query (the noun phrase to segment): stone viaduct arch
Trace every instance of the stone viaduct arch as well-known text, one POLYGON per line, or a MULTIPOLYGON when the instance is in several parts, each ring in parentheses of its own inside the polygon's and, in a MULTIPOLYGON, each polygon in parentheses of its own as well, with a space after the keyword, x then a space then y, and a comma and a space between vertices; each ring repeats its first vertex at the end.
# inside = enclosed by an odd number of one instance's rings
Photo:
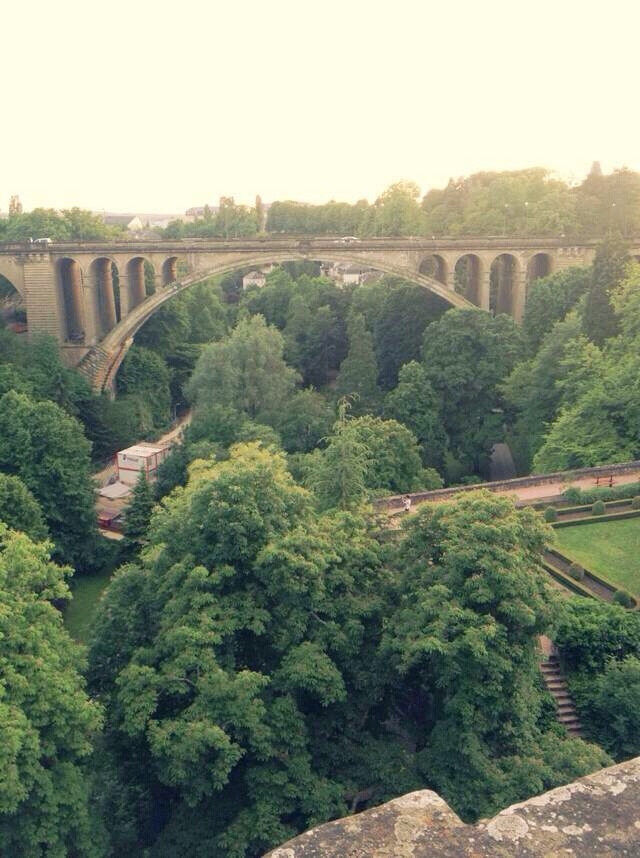
MULTIPOLYGON (((7 278, 26 302, 29 332, 46 332, 57 338, 66 363, 79 366, 99 389, 110 385, 134 334, 165 301, 192 285, 214 275, 244 268, 257 268, 267 264, 309 259, 361 265, 420 284, 455 307, 475 306, 496 312, 509 312, 516 320, 522 317, 528 284, 535 278, 572 265, 588 265, 592 261, 597 241, 574 245, 563 239, 429 239, 415 238, 346 240, 328 237, 271 237, 228 240, 185 239, 110 243, 67 242, 36 249, 30 244, 0 245, 0 273, 7 278), (153 272, 153 289, 144 270, 153 272)), ((640 239, 630 247, 630 255, 640 258, 640 239)))
MULTIPOLYGON (((111 389, 120 365, 137 332, 164 303, 186 289, 213 276, 228 273, 239 268, 251 268, 272 263, 305 260, 309 256, 285 251, 255 258, 243 258, 232 261, 222 260, 213 265, 181 277, 176 273, 180 257, 171 257, 165 260, 160 267, 162 287, 129 310, 128 314, 106 334, 99 344, 83 357, 78 366, 90 377, 95 387, 102 389, 111 389), (169 272, 176 276, 176 280, 167 282, 169 272)), ((379 260, 370 263, 363 260, 363 267, 372 267, 391 275, 401 276, 430 290, 453 306, 468 307, 473 305, 463 296, 449 291, 442 283, 416 271, 407 271, 395 265, 379 260)), ((353 256, 338 252, 321 255, 319 261, 353 262, 353 256)))

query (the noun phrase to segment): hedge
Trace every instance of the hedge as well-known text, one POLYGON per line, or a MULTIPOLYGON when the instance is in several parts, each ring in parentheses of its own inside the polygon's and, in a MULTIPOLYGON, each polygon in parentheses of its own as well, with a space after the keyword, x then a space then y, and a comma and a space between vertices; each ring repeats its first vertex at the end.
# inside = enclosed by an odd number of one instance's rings
POLYGON ((611 513, 602 515, 590 516, 580 519, 568 521, 559 521, 552 523, 551 527, 559 528, 606 522, 609 521, 621 520, 640 516, 640 510, 632 510, 623 512, 611 513))
POLYGON ((574 486, 571 486, 563 492, 563 496, 569 501, 577 505, 582 504, 589 505, 599 500, 606 501, 618 500, 622 498, 631 498, 635 495, 640 495, 640 482, 627 483, 616 486, 608 487, 595 487, 591 489, 584 490, 574 486))

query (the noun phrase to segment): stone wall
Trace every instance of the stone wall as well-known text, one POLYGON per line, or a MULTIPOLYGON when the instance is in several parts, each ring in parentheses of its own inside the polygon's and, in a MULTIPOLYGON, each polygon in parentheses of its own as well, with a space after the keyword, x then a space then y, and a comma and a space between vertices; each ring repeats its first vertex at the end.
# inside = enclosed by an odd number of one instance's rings
MULTIPOLYGON (((564 482, 569 487, 573 481, 586 477, 606 476, 640 471, 640 459, 627 462, 551 473, 547 474, 518 477, 507 480, 489 482, 411 493, 410 496, 414 502, 447 500, 459 494, 480 490, 507 492, 522 488, 564 482)), ((374 501, 374 506, 379 509, 402 509, 405 494, 379 498, 374 501)))
POLYGON ((472 825, 464 824, 437 794, 428 790, 414 792, 362 813, 319 826, 272 851, 264 858, 515 858, 607 858, 640 856, 640 757, 596 773, 506 809, 491 819, 472 825))

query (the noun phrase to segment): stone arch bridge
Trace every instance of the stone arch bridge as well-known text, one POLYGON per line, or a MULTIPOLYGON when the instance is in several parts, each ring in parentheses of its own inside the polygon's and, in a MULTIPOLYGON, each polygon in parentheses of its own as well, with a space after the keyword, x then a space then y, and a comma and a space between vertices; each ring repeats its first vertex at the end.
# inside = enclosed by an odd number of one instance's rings
MULTIPOLYGON (((58 340, 65 362, 84 371, 96 389, 110 389, 121 362, 136 332, 164 302, 188 287, 214 275, 286 261, 309 260, 343 262, 399 276, 423 286, 453 306, 473 306, 510 314, 519 321, 523 313, 527 286, 532 279, 572 265, 588 265, 592 261, 597 241, 575 244, 559 239, 433 239, 411 238, 355 240, 325 237, 271 237, 242 239, 130 240, 118 242, 63 242, 44 245, 25 243, 0 245, 0 274, 7 278, 25 301, 29 332, 47 332, 58 340), (155 291, 148 296, 144 280, 151 272, 155 291)), ((640 255, 640 241, 633 253, 640 255)))

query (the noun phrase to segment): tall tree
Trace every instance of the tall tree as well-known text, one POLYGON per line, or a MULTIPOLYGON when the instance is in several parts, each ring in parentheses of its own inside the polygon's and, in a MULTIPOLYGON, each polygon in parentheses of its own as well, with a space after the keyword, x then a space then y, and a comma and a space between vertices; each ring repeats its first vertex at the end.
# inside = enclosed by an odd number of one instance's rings
POLYGON ((625 276, 627 263, 629 262, 626 246, 618 240, 610 239, 601 244, 597 249, 591 272, 591 279, 583 314, 585 332, 594 343, 600 345, 619 331, 618 323, 610 297, 620 285, 625 276))
POLYGON ((601 751, 576 740, 562 738, 542 726, 543 696, 539 688, 537 637, 548 628, 554 616, 554 599, 539 569, 539 554, 549 535, 539 515, 532 510, 517 511, 511 500, 479 491, 446 504, 424 505, 406 525, 406 537, 398 546, 398 606, 386 625, 386 649, 405 679, 405 691, 415 702, 411 720, 418 749, 418 766, 426 780, 466 818, 473 819, 592 770, 608 759, 601 751))
POLYGON ((367 711, 376 688, 374 629, 380 621, 379 551, 358 520, 351 515, 314 516, 307 493, 292 482, 281 456, 274 456, 254 445, 239 445, 226 462, 193 465, 188 486, 167 499, 153 516, 150 534, 156 550, 145 555, 143 568, 127 567, 116 577, 104 599, 91 652, 91 675, 107 709, 107 722, 118 780, 102 792, 105 809, 114 817, 125 795, 134 827, 112 826, 113 851, 153 849, 154 854, 185 854, 194 848, 220 858, 256 856, 314 822, 346 811, 345 793, 355 784, 347 769, 352 760, 351 742, 368 722, 367 711))
POLYGON ((229 337, 205 347, 196 365, 187 389, 188 396, 198 409, 223 406, 232 408, 252 418, 276 420, 287 398, 292 392, 297 380, 296 372, 285 364, 283 357, 284 340, 277 328, 267 325, 261 315, 239 322, 229 337))
POLYGON ((147 542, 146 537, 155 501, 153 488, 142 471, 133 490, 131 499, 125 510, 124 534, 129 545, 134 551, 139 551, 147 542))
POLYGON ((562 320, 589 288, 590 274, 589 268, 566 268, 548 276, 534 280, 527 292, 525 311, 523 322, 523 330, 531 355, 535 354, 545 336, 551 329, 555 323, 562 320))
POLYGON ((513 320, 505 315, 494 317, 479 309, 452 309, 425 331, 423 350, 423 359, 429 381, 441 399, 443 423, 454 455, 467 463, 470 468, 477 471, 485 465, 492 445, 502 437, 502 398, 499 385, 511 372, 522 352, 521 333, 513 320))
POLYGON ((406 363, 418 359, 425 332, 430 324, 441 316, 447 307, 442 301, 420 286, 396 279, 386 278, 391 287, 387 293, 376 321, 374 333, 376 354, 379 370, 379 382, 386 391, 396 386, 400 369, 406 363))
POLYGON ((0 634, 2 638, 0 724, 0 854, 8 856, 74 856, 94 858, 102 854, 99 831, 94 829, 90 815, 89 786, 83 767, 91 750, 93 737, 100 727, 100 707, 86 695, 82 674, 83 660, 81 648, 73 643, 64 628, 60 612, 51 604, 52 600, 68 598, 70 594, 65 582, 68 571, 51 563, 45 544, 36 545, 24 534, 11 532, 0 522, 0 634))
POLYGON ((134 345, 129 350, 118 372, 117 381, 118 388, 125 394, 130 396, 135 395, 145 400, 153 415, 154 425, 158 427, 163 427, 169 422, 171 409, 170 372, 164 360, 156 352, 144 347, 134 345))
POLYGON ((7 525, 10 529, 24 532, 34 541, 42 541, 47 538, 48 532, 43 518, 42 509, 31 492, 18 477, 0 473, 0 521, 7 525))
POLYGON ((379 405, 380 393, 377 383, 378 371, 373 345, 373 338, 371 334, 366 328, 363 314, 351 314, 348 320, 348 328, 349 351, 346 358, 342 361, 336 384, 336 391, 339 396, 348 396, 353 397, 353 413, 358 415, 375 411, 379 405))
POLYGON ((94 505, 94 486, 91 474, 89 453, 91 448, 77 421, 51 402, 35 402, 24 395, 10 391, 0 399, 0 470, 18 476, 31 491, 40 504, 56 547, 55 555, 81 569, 93 563, 97 536, 94 505))
POLYGON ((425 367, 417 361, 411 361, 403 366, 400 371, 397 386, 387 394, 384 403, 384 413, 386 417, 394 419, 403 424, 414 434, 420 446, 422 459, 425 466, 443 470, 444 456, 447 445, 447 438, 441 416, 442 402, 430 382, 425 367))

